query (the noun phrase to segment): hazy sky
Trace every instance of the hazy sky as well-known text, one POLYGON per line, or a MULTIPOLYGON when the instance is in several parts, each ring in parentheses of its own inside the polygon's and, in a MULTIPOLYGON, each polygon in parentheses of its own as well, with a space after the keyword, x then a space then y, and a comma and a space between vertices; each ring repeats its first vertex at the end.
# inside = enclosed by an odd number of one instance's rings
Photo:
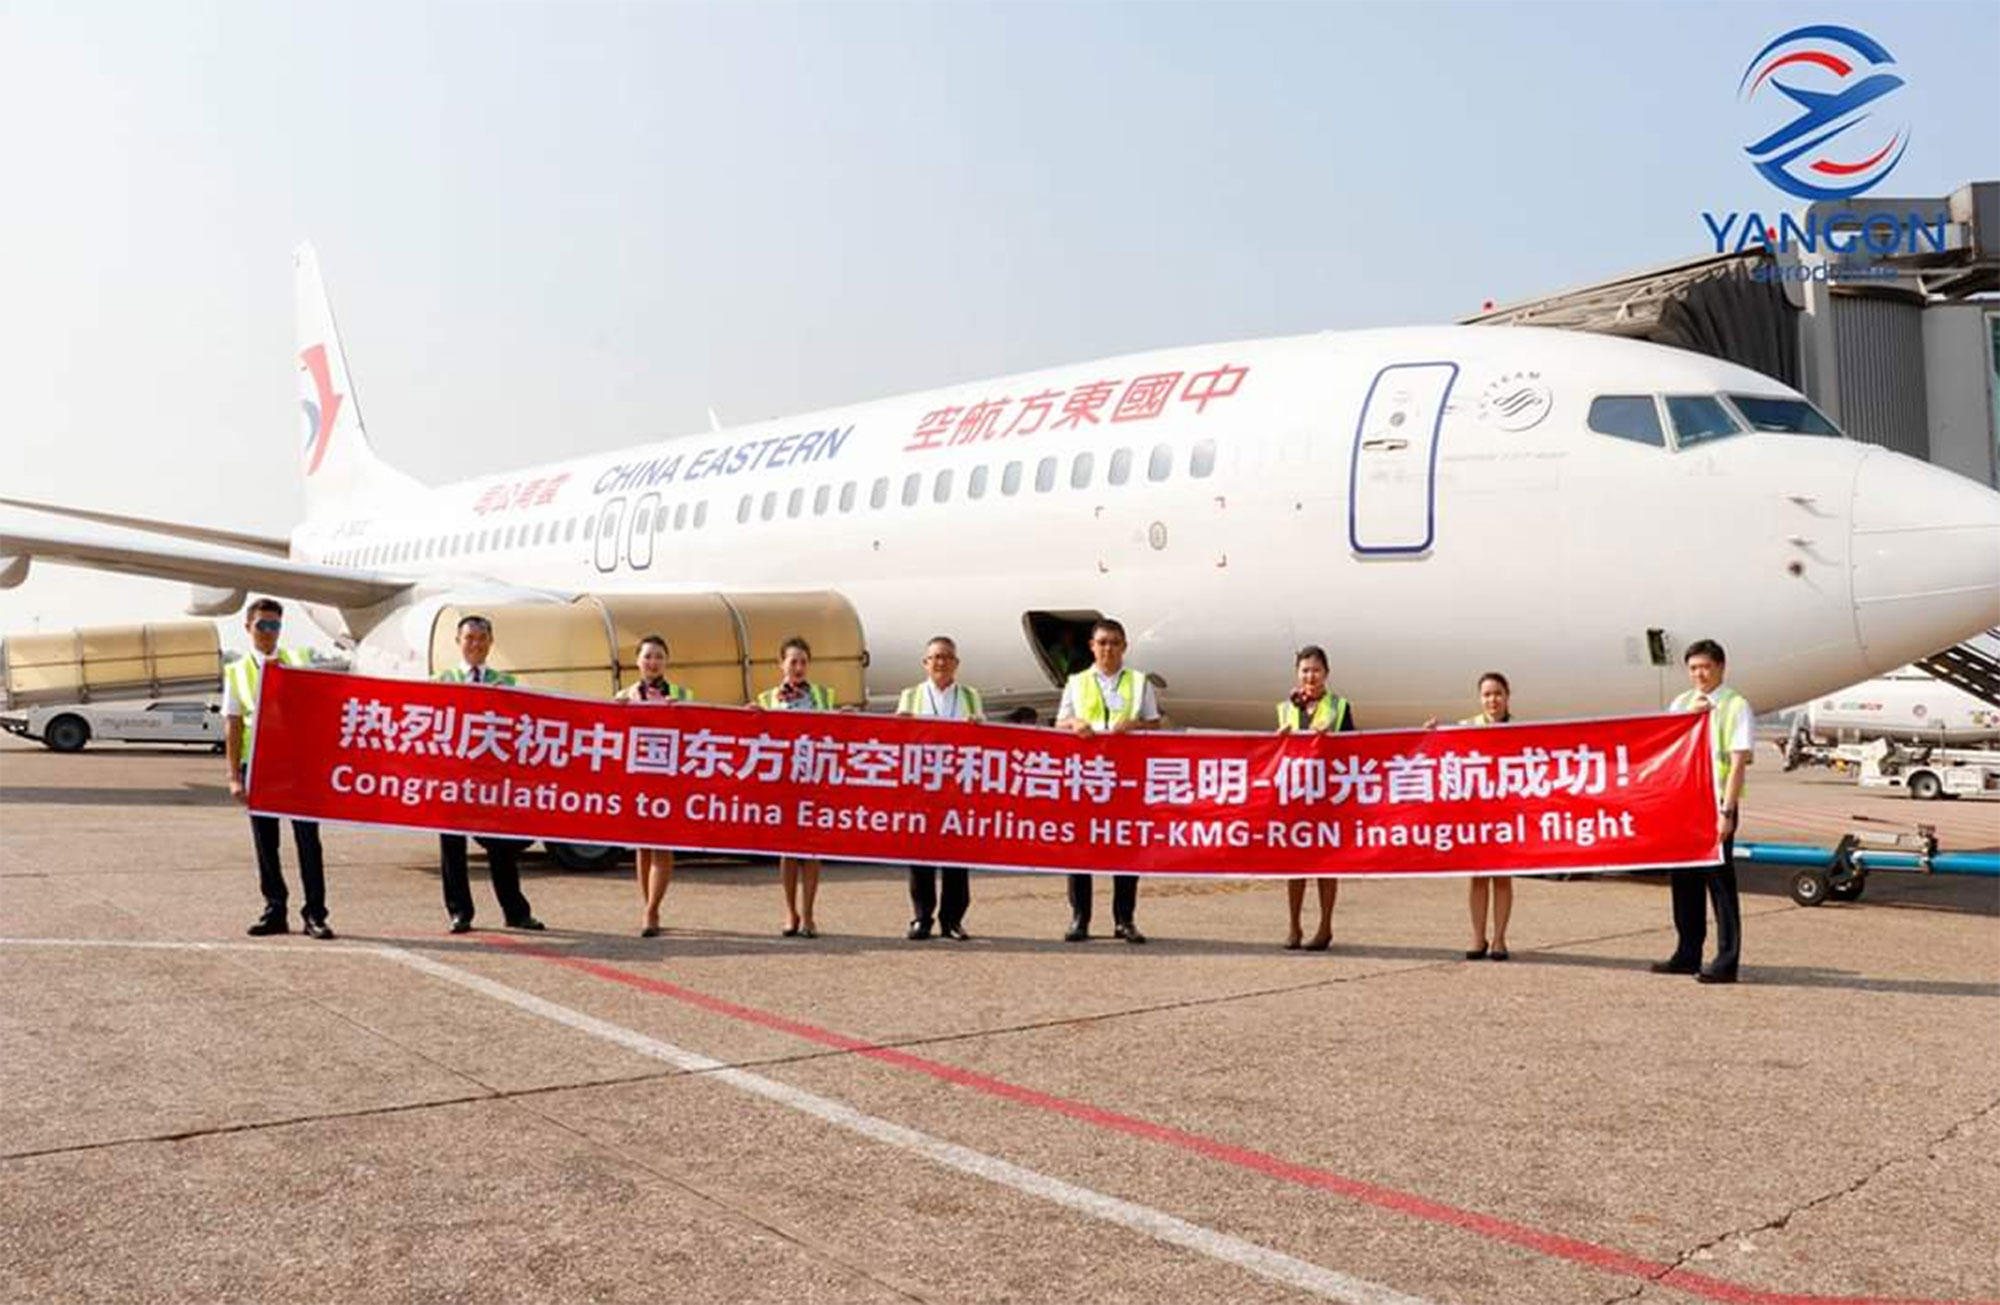
MULTIPOLYGON (((317 245, 371 434, 383 457, 431 481, 706 428, 706 407, 741 421, 1152 346, 1455 318, 1476 309, 1710 251, 1700 211, 1781 207, 1742 155, 1752 124, 1736 90, 1744 65, 1770 37, 1807 22, 1851 23, 1897 57, 1912 144, 1885 192, 1923 196, 2000 174, 2000 5, 1967 4, 531 3, 0 3, 0 445, 6 494, 283 534, 301 512, 289 250, 302 239, 317 245)), ((22 588, 0 593, 0 632, 173 616, 183 587, 39 566, 22 588)))

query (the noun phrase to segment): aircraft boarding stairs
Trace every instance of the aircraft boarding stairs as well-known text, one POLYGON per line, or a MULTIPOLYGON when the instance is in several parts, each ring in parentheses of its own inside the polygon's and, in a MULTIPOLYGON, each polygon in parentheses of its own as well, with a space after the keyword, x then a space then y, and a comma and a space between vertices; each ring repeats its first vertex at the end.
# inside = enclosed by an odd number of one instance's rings
POLYGON ((1991 629, 1963 643, 1919 659, 1914 664, 1939 679, 1953 685, 1991 705, 2000 707, 2000 628, 1991 629))

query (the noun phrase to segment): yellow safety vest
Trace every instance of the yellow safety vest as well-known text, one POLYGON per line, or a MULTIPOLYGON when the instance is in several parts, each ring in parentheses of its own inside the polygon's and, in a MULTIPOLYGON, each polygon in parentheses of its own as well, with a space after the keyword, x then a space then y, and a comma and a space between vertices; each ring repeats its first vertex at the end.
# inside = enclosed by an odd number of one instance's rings
MULTIPOLYGON (((908 716, 934 716, 930 694, 925 691, 928 686, 928 682, 901 690, 896 714, 908 716)), ((975 721, 984 720, 983 703, 978 691, 968 685, 958 683, 953 686, 959 694, 964 714, 963 719, 975 721)))
POLYGON ((1481 727, 1507 722, 1496 722, 1490 719, 1488 715, 1483 711, 1476 716, 1463 719, 1457 722, 1460 726, 1481 727))
MULTIPOLYGON (((1734 734, 1736 726, 1748 708, 1747 700, 1739 693, 1725 685, 1709 696, 1711 704, 1711 738, 1714 755, 1715 788, 1719 799, 1726 791, 1726 786, 1734 764, 1727 742, 1734 734)), ((1680 711, 1691 710, 1699 692, 1691 689, 1677 696, 1669 710, 1680 711)))
MULTIPOLYGON (((1341 730, 1348 715, 1349 705, 1347 699, 1324 693, 1314 706, 1309 728, 1316 731, 1323 729, 1334 732, 1341 730)), ((1302 728, 1300 710, 1290 698, 1275 705, 1279 727, 1296 731, 1302 728)))
POLYGON ((1071 698, 1079 718, 1095 726, 1108 727, 1115 721, 1131 721, 1138 718, 1146 681, 1144 673, 1128 667, 1120 671, 1116 688, 1122 703, 1114 717, 1109 709, 1094 667, 1070 676, 1071 698))
MULTIPOLYGON (((254 740, 252 721, 258 704, 262 667, 254 652, 238 658, 227 667, 225 672, 239 705, 243 707, 239 757, 243 763, 248 764, 254 740)), ((310 666, 311 656, 308 650, 280 648, 271 655, 285 665, 310 666)))
MULTIPOLYGON (((481 668, 485 676, 479 685, 515 686, 518 682, 513 674, 489 666, 481 668)), ((472 683, 463 667, 454 667, 438 673, 434 678, 436 682, 453 683, 472 683)))
MULTIPOLYGON (((829 688, 809 682, 806 686, 812 710, 832 710, 835 704, 835 693, 829 688)), ((771 709, 785 709, 778 699, 779 686, 760 692, 757 699, 760 706, 771 709)))

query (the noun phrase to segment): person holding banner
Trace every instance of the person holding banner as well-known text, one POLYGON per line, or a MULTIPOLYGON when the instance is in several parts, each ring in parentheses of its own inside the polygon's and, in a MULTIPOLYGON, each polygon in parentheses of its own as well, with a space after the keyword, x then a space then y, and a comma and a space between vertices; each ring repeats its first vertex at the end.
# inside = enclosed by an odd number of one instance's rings
MULTIPOLYGON (((1350 702, 1327 691, 1329 665, 1326 651, 1317 645, 1308 645, 1295 653, 1296 688, 1292 696, 1276 705, 1279 733, 1286 736, 1303 730, 1318 734, 1352 731, 1356 728, 1350 702)), ((1327 950, 1331 940, 1331 917, 1337 898, 1339 881, 1329 876, 1316 879, 1320 921, 1312 941, 1303 943, 1302 910, 1307 879, 1293 878, 1287 881, 1289 927, 1284 949, 1327 950)))
MULTIPOLYGON (((264 666, 275 659, 285 665, 310 665, 309 652, 278 647, 283 624, 283 607, 277 600, 262 596, 248 605, 245 622, 253 650, 229 664, 224 674, 223 712, 230 794, 240 802, 247 802, 246 778, 255 738, 253 725, 264 666)), ((250 816, 264 908, 260 918, 245 931, 253 937, 288 933, 287 890, 282 871, 280 821, 276 816, 250 816)), ((291 821, 303 893, 302 930, 310 937, 329 941, 336 936, 328 925, 322 850, 317 822, 296 820, 291 821)))
MULTIPOLYGON (((539 932, 546 927, 535 917, 520 886, 517 857, 525 842, 509 839, 480 839, 488 855, 490 879, 507 927, 539 932)), ((511 674, 486 666, 493 642, 493 629, 489 618, 470 613, 460 618, 456 632, 462 665, 442 671, 435 677, 439 682, 507 686, 517 683, 511 674)), ((451 934, 470 932, 474 915, 467 863, 467 838, 458 834, 440 834, 441 879, 451 934)))
MULTIPOLYGON (((691 695, 686 688, 668 681, 665 674, 669 656, 668 644, 659 634, 647 634, 639 642, 635 654, 640 679, 617 695, 619 700, 632 704, 691 702, 691 695)), ((662 902, 673 872, 673 852, 670 848, 638 847, 635 852, 638 886, 643 908, 640 937, 656 938, 661 931, 659 916, 662 902)))
MULTIPOLYGON (((924 682, 901 691, 897 715, 976 722, 985 720, 980 694, 971 686, 956 681, 959 660, 954 640, 942 635, 933 637, 926 645, 923 664, 927 677, 924 682)), ((934 916, 939 936, 958 941, 969 939, 961 924, 969 903, 969 881, 966 867, 915 865, 909 867, 909 890, 914 914, 905 936, 914 942, 931 938, 934 916), (941 873, 943 880, 943 896, 940 908, 936 881, 941 873)))
POLYGON ((1712 639, 1700 639, 1687 646, 1684 659, 1692 687, 1673 701, 1670 711, 1709 711, 1717 809, 1716 830, 1722 853, 1721 862, 1707 870, 1674 870, 1670 880, 1677 945, 1672 957, 1652 965, 1653 972, 1692 975, 1703 984, 1732 984, 1738 980, 1741 936, 1740 900, 1733 858, 1733 846, 1745 773, 1753 758, 1755 718, 1747 699, 1723 683, 1727 658, 1721 645, 1712 639), (1706 935, 1706 897, 1713 901, 1717 944, 1715 957, 1706 967, 1701 964, 1706 935))
MULTIPOLYGON (((1095 665, 1068 677, 1058 710, 1056 726, 1081 736, 1159 729, 1160 713, 1153 688, 1146 673, 1123 666, 1128 637, 1120 621, 1101 617, 1092 628, 1090 643, 1095 665)), ((1114 875, 1113 901, 1114 935, 1131 944, 1143 944, 1147 940, 1134 924, 1138 879, 1137 875, 1114 875)), ((1067 888, 1073 919, 1063 938, 1070 942, 1087 942, 1092 911, 1092 874, 1070 874, 1067 888)))
MULTIPOLYGON (((766 710, 834 710, 836 694, 829 688, 809 681, 811 649, 804 637, 791 636, 781 646, 779 660, 782 679, 779 685, 758 694, 757 705, 766 710)), ((786 904, 787 922, 781 934, 785 937, 817 938, 813 914, 822 866, 817 857, 780 857, 781 882, 786 904)))
MULTIPOLYGON (((1469 879, 1469 908, 1473 933, 1473 946, 1464 953, 1467 960, 1490 959, 1499 963, 1511 959, 1505 936, 1511 916, 1514 880, 1508 876, 1474 876, 1469 879), (1487 927, 1489 900, 1491 907, 1491 943, 1487 927)), ((1496 671, 1489 671, 1480 677, 1478 688, 1482 709, 1479 714, 1459 721, 1460 726, 1483 727, 1511 722, 1511 689, 1506 676, 1496 671)))

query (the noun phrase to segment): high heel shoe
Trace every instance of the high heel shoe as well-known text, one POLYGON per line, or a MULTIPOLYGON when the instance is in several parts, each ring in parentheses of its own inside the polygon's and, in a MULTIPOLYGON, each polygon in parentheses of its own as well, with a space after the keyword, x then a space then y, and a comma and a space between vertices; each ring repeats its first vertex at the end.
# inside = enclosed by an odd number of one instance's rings
POLYGON ((1466 951, 1464 955, 1466 960, 1478 960, 1486 958, 1488 954, 1488 946, 1483 942, 1475 949, 1466 951))

